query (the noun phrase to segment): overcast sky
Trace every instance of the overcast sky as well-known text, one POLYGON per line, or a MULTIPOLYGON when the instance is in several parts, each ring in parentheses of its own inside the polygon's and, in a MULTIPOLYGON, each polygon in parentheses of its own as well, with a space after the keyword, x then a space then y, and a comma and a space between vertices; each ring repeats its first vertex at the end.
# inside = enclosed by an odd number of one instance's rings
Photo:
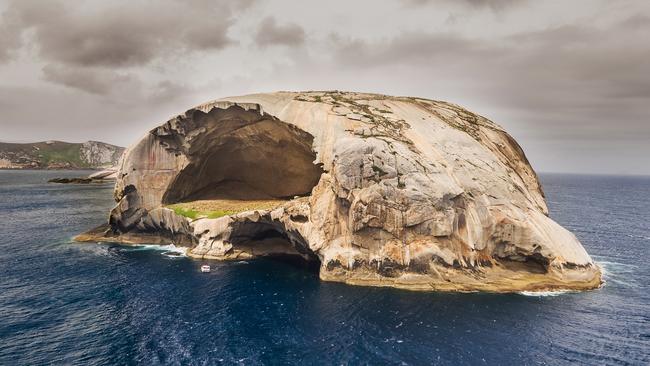
POLYGON ((650 174, 650 1, 431 0, 303 1, 258 0, 234 1, 186 0, 62 1, 0 0, 0 140, 22 142, 51 139, 71 141, 98 140, 128 146, 151 128, 194 105, 224 96, 283 90, 321 90, 332 89, 415 96, 455 102, 504 126, 521 144, 536 170, 547 172, 650 174))

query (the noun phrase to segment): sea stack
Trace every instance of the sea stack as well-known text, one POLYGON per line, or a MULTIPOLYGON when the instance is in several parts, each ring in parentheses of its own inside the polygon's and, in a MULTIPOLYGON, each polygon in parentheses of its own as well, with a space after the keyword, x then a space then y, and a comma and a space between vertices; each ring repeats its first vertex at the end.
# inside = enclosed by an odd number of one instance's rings
POLYGON ((291 255, 317 265, 320 279, 358 285, 384 286, 427 291, 482 291, 499 292, 594 289, 601 285, 601 271, 574 235, 549 218, 541 185, 518 143, 496 124, 455 104, 419 98, 330 91, 326 92, 282 92, 231 97, 199 105, 153 129, 125 152, 118 172, 115 195, 117 203, 106 226, 78 236, 79 241, 106 241, 172 243, 189 247, 187 254, 198 258, 228 260, 262 256, 291 255))

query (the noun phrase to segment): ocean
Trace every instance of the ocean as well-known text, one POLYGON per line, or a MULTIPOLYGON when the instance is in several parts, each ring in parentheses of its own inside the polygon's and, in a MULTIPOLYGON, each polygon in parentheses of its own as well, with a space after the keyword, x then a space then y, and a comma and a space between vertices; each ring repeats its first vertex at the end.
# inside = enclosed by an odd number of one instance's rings
POLYGON ((0 171, 0 365, 30 365, 53 364, 98 365, 326 364, 373 365, 547 365, 570 364, 646 365, 650 363, 650 273, 647 262, 650 255, 650 177, 597 176, 541 174, 552 218, 576 234, 591 255, 604 269, 605 286, 598 290, 579 293, 517 294, 485 294, 423 293, 384 288, 358 287, 321 282, 313 271, 269 259, 223 263, 211 261, 212 273, 200 273, 199 268, 204 262, 182 257, 180 248, 147 246, 131 247, 103 244, 72 244, 71 237, 106 220, 113 203, 111 185, 62 185, 45 183, 50 178, 80 176, 80 171, 0 171))

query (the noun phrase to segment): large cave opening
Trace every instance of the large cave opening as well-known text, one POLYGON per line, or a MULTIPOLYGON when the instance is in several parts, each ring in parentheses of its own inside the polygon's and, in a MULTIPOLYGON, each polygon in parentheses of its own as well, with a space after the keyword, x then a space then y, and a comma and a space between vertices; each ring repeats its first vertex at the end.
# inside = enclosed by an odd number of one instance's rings
MULTIPOLYGON (((288 200, 309 195, 318 182, 323 172, 322 167, 316 164, 316 153, 312 150, 313 136, 300 128, 282 121, 257 109, 246 110, 237 104, 223 109, 215 108, 206 113, 198 110, 193 112, 179 124, 162 131, 158 137, 162 143, 170 149, 184 155, 187 162, 168 186, 162 198, 162 204, 185 208, 209 218, 231 215, 244 211, 259 210, 269 210, 288 200), (178 134, 170 133, 171 129, 183 132, 178 134)), ((260 220, 237 220, 232 223, 232 232, 228 240, 235 252, 246 253, 255 258, 272 258, 317 272, 320 267, 320 261, 299 233, 286 229, 282 224, 267 217, 260 220)))
POLYGON ((319 180, 322 173, 321 167, 314 164, 316 155, 312 148, 313 136, 293 125, 288 124, 268 115, 234 106, 224 110, 214 110, 208 113, 196 111, 192 122, 194 130, 199 132, 183 142, 185 153, 189 161, 170 184, 163 196, 163 204, 201 200, 253 200, 290 199, 296 196, 308 195, 319 180))

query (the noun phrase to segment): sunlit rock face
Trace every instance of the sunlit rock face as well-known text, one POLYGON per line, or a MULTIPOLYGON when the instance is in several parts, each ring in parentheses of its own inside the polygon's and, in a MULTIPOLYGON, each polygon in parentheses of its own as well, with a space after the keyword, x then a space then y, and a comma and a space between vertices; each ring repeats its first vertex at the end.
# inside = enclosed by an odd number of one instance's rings
POLYGON ((95 141, 88 141, 81 144, 80 152, 82 160, 90 166, 99 167, 113 167, 119 159, 124 149, 111 145, 95 141))
POLYGON ((190 247, 188 254, 198 258, 231 259, 290 254, 318 266, 321 279, 362 285, 389 286, 418 290, 482 291, 507 291, 598 288, 601 273, 575 236, 549 218, 541 186, 519 145, 497 124, 453 104, 423 99, 335 91, 298 93, 284 92, 233 97, 200 105, 154 129, 125 152, 115 190, 117 205, 111 213, 109 239, 131 241, 139 234, 157 236, 190 247), (163 206, 178 202, 221 199, 238 200, 261 199, 283 199, 276 208, 232 213, 213 218, 184 218, 163 206))

